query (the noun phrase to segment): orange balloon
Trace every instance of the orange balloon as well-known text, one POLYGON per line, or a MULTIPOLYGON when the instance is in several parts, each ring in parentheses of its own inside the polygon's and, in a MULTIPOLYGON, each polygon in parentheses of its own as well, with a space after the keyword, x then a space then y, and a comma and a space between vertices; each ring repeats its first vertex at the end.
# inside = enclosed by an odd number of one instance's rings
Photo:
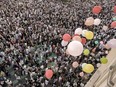
POLYGON ((115 21, 111 23, 111 28, 115 28, 116 26, 116 21, 115 21))
POLYGON ((101 6, 94 6, 92 10, 93 14, 99 14, 101 12, 102 8, 101 6))
POLYGON ((114 6, 113 12, 116 13, 116 6, 114 6))
POLYGON ((49 69, 47 71, 46 69, 45 76, 47 79, 51 79, 53 75, 53 71, 49 69))
POLYGON ((87 26, 92 26, 94 23, 94 18, 92 17, 90 17, 86 19, 85 24, 87 26))
POLYGON ((70 41, 71 40, 71 36, 68 34, 64 34, 63 36, 63 40, 66 41, 70 41))
POLYGON ((81 43, 84 44, 86 43, 86 39, 84 38, 83 37, 81 43))
POLYGON ((75 40, 81 42, 82 40, 80 36, 74 36, 72 40, 75 40))

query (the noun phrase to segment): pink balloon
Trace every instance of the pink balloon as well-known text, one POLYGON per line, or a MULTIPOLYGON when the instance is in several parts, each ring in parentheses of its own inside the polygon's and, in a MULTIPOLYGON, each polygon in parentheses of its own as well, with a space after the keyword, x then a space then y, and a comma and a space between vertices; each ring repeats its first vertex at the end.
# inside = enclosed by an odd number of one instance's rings
POLYGON ((47 79, 51 79, 53 75, 53 71, 49 69, 47 71, 46 69, 45 76, 47 79))
POLYGON ((77 68, 79 65, 77 61, 76 61, 72 63, 72 66, 75 68, 77 68))

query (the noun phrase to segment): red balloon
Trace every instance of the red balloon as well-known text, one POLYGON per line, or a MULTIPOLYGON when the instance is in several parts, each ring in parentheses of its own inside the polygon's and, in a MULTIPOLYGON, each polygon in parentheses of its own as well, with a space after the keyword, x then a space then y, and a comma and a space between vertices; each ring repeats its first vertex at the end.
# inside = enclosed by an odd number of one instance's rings
POLYGON ((51 79, 53 75, 53 71, 49 69, 47 71, 46 69, 45 76, 47 79, 51 79))
POLYGON ((92 10, 93 14, 99 14, 101 12, 102 8, 101 6, 94 6, 94 8, 92 10))
POLYGON ((116 21, 115 21, 111 23, 111 28, 115 28, 116 26, 116 21))
POLYGON ((64 34, 63 36, 63 40, 66 41, 70 41, 71 40, 71 36, 68 34, 64 34))
POLYGON ((116 6, 114 6, 113 12, 116 13, 116 6))
POLYGON ((82 42, 80 43, 85 44, 86 43, 86 39, 84 38, 82 38, 82 42))

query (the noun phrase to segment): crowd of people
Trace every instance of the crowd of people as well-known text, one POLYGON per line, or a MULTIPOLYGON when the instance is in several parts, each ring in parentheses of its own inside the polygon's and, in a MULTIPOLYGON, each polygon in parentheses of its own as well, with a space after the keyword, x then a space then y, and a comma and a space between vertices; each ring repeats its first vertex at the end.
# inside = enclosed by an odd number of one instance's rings
POLYGON ((94 64, 95 70, 99 67, 100 63, 100 58, 107 55, 110 50, 103 46, 103 44, 106 44, 109 39, 116 38, 116 29, 109 28, 112 21, 112 17, 116 16, 112 11, 113 6, 116 4, 115 0, 95 0, 95 2, 91 0, 72 0, 65 2, 58 0, 1 0, 0 3, 0 87, 56 87, 83 87, 93 74, 95 71, 90 74, 84 73, 82 70, 82 64, 87 63, 94 64), (90 56, 81 55, 77 57, 74 57, 66 54, 66 47, 63 47, 61 44, 63 34, 67 33, 74 36, 74 30, 79 27, 85 29, 90 30, 94 32, 94 39, 89 41, 83 46, 91 51, 90 56), (103 21, 99 26, 95 26, 87 27, 84 23, 85 19, 91 16, 95 18, 99 18, 103 21), (94 15, 91 10, 94 5, 101 5, 103 9, 99 15, 94 15), (55 72, 51 79, 47 79, 44 74, 47 69, 51 69, 55 72), (78 61, 79 65, 76 69, 71 66, 74 61, 78 61), (107 26, 108 28, 107 30, 103 30, 103 26, 107 26), (99 43, 95 43, 96 40, 99 43), (83 74, 83 76, 79 74, 83 74))

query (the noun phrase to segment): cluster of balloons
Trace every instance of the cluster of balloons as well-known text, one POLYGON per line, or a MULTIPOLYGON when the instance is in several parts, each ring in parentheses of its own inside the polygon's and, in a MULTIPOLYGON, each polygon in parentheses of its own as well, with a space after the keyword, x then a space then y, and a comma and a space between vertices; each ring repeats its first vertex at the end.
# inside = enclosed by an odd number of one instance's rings
MULTIPOLYGON (((85 41, 93 39, 94 35, 95 34, 91 31, 86 30, 82 30, 82 28, 77 28, 74 33, 74 37, 73 35, 72 38, 70 34, 64 34, 62 38, 63 39, 61 43, 62 46, 67 46, 67 51, 65 52, 73 56, 78 56, 82 54, 83 52, 83 45, 87 42, 85 41)), ((87 55, 85 50, 84 54, 85 52, 85 55, 87 55)))
MULTIPOLYGON (((82 66, 83 73, 82 71, 80 74, 80 76, 83 76, 85 74, 83 72, 88 73, 92 73, 94 70, 94 66, 91 64, 83 63, 82 66)), ((72 63, 73 68, 77 68, 79 65, 77 61, 76 61, 72 63)), ((105 64, 105 63, 104 62, 104 64, 105 64)))
MULTIPOLYGON (((86 30, 82 30, 82 28, 77 28, 75 31, 73 37, 72 35, 72 38, 70 34, 64 34, 62 38, 63 39, 61 43, 62 46, 67 46, 66 53, 75 57, 78 56, 80 56, 82 53, 86 56, 88 56, 90 53, 89 49, 84 49, 83 45, 85 44, 87 40, 89 40, 93 39, 94 35, 95 34, 91 31, 86 30)), ((82 69, 84 72, 89 73, 90 73, 94 71, 94 67, 91 66, 94 66, 90 64, 86 64, 86 63, 82 65, 83 68, 82 69)), ((77 68, 79 65, 80 64, 76 61, 75 60, 72 64, 73 69, 74 68, 77 68)), ((83 72, 82 72, 81 71, 80 76, 83 76, 83 72)), ((95 22, 99 20, 100 19, 96 19, 95 22)))
POLYGON ((64 34, 62 38, 63 39, 61 43, 62 46, 67 46, 70 41, 73 40, 71 41, 76 41, 80 42, 84 45, 85 44, 87 40, 89 40, 93 39, 94 35, 95 34, 91 31, 86 30, 82 30, 82 28, 77 28, 75 31, 74 36, 72 38, 70 34, 64 34), (84 37, 79 36, 82 35, 84 37))
POLYGON ((100 25, 101 21, 102 20, 98 18, 94 19, 93 17, 88 17, 85 22, 85 25, 88 26, 96 25, 100 25))
MULTIPOLYGON (((87 56, 90 54, 90 50, 85 48, 85 50, 83 46, 85 44, 87 40, 92 40, 94 37, 94 33, 92 31, 86 30, 82 30, 82 28, 77 28, 74 33, 74 36, 70 36, 72 35, 66 33, 66 34, 63 35, 61 45, 65 47, 66 46, 67 46, 66 53, 75 57, 78 56, 79 56, 83 53, 86 57, 87 56)), ((84 63, 83 62, 82 67, 83 72, 82 72, 78 75, 83 76, 85 71, 85 73, 92 73, 94 70, 94 66, 91 64, 84 63)), ((92 17, 88 17, 85 22, 85 25, 88 26, 96 25, 97 26, 101 24, 101 19, 97 18, 95 19, 92 17)), ((100 6, 94 6, 92 10, 93 15, 94 14, 98 14, 102 11, 102 7, 100 6)), ((107 44, 110 48, 116 48, 116 39, 112 39, 108 41, 107 44)), ((47 79, 51 79, 53 75, 53 71, 50 69, 48 69, 47 71, 46 69, 45 76, 47 79)), ((104 57, 100 58, 100 60, 101 64, 105 64, 109 61, 108 60, 107 58, 103 56, 104 57)), ((113 17, 112 21, 113 19, 113 22, 111 24, 111 28, 116 28, 116 17, 113 17)), ((75 60, 72 64, 73 69, 74 68, 77 68, 79 65, 80 64, 76 61, 75 60)), ((103 30, 107 30, 108 28, 107 26, 103 26, 103 30)), ((116 6, 114 6, 113 11, 115 14, 116 12, 116 6)), ((95 44, 98 44, 98 41, 95 41, 95 44)))
MULTIPOLYGON (((86 44, 87 40, 89 40, 93 39, 94 35, 95 34, 91 31, 87 30, 82 30, 82 28, 77 28, 75 31, 73 37, 72 35, 72 38, 70 34, 64 34, 62 38, 63 39, 61 43, 62 46, 67 46, 66 53, 75 57, 78 56, 80 56, 82 53, 86 56, 88 56, 90 53, 89 49, 84 49, 83 45, 86 44)), ((94 68, 90 67, 94 65, 83 64, 82 68, 83 66, 83 71, 87 73, 89 73, 93 72, 94 68)), ((75 60, 72 64, 72 65, 73 68, 77 68, 79 65, 80 64, 76 61, 75 60)), ((95 24, 97 25, 100 24, 101 20, 97 19, 95 20, 93 20, 93 22, 90 23, 95 24), (98 22, 99 20, 99 24, 98 22)), ((81 71, 80 76, 83 76, 83 72, 82 73, 81 71)))
MULTIPOLYGON (((100 6, 94 6, 92 9, 92 13, 94 14, 98 14, 102 11, 102 7, 100 6)), ((114 6, 113 11, 115 14, 116 12, 116 6, 114 6)))
MULTIPOLYGON (((94 35, 95 34, 91 31, 86 30, 82 30, 82 28, 77 28, 74 33, 74 35, 72 38, 70 34, 64 34, 62 38, 63 39, 61 43, 62 46, 67 46, 67 48, 66 53, 73 56, 78 56, 82 54, 82 53, 86 56, 87 56, 91 53, 90 52, 88 49, 84 49, 83 45, 85 44, 87 40, 89 40, 93 39, 94 35), (84 37, 79 36, 81 35, 84 37)), ((101 23, 101 19, 97 18, 95 19, 92 17, 90 17, 86 19, 85 24, 86 26, 99 25, 101 23)), ((94 66, 92 64, 88 64, 84 63, 82 65, 82 70, 86 73, 92 73, 94 70, 94 66)), ((116 48, 116 39, 112 39, 108 41, 107 44, 110 48, 116 48)), ((102 8, 101 6, 94 6, 94 8, 92 10, 93 14, 99 14, 101 12, 102 8)), ((53 71, 50 69, 48 69, 47 71, 46 69, 45 76, 47 79, 51 79, 53 75, 53 71)), ((102 57, 101 59, 100 57, 100 61, 102 64, 106 64, 108 61, 108 59, 104 57, 102 57)), ((114 28, 116 28, 116 17, 113 17, 113 22, 111 23, 111 27, 114 28)), ((77 61, 75 61, 72 63, 72 67, 77 68, 79 65, 77 61)), ((103 30, 107 30, 108 28, 107 26, 103 26, 103 30)), ((116 13, 116 5, 113 10, 114 13, 116 13)), ((82 72, 81 71, 80 76, 82 76, 85 74, 82 72)), ((94 43, 97 44, 97 41, 94 43)))
MULTIPOLYGON (((85 24, 86 26, 99 25, 101 22, 101 20, 97 18, 96 17, 95 21, 93 17, 90 17, 86 19, 85 24)), ((94 14, 98 14, 102 11, 102 7, 100 6, 94 6, 92 9, 92 13, 94 14)), ((116 28, 116 18, 114 16, 113 18, 113 22, 111 24, 111 28, 116 28)), ((116 6, 114 6, 113 11, 116 15, 116 6)))

